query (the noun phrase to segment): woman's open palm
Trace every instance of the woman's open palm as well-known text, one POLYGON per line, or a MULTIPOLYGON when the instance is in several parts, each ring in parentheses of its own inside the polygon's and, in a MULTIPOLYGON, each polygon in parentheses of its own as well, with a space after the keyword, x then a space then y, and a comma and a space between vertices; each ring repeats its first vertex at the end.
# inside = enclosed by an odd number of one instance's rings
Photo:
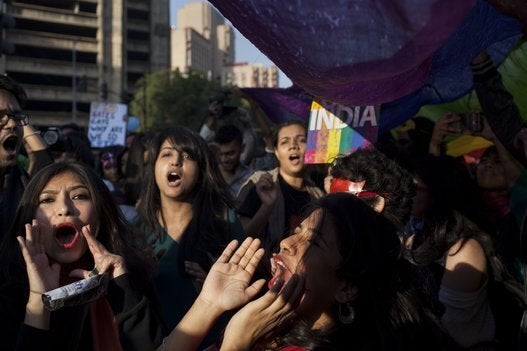
POLYGON ((60 266, 56 263, 50 265, 50 263, 41 239, 40 230, 37 221, 33 220, 31 224, 27 223, 25 226, 26 233, 25 237, 19 236, 17 237, 26 266, 29 281, 30 291, 36 293, 41 294, 59 287, 60 266))
POLYGON ((264 251, 260 246, 260 240, 251 238, 247 238, 236 251, 237 241, 232 241, 225 249, 220 257, 211 268, 204 282, 200 297, 221 309, 227 311, 237 308, 245 304, 252 299, 265 284, 265 280, 261 279, 251 284, 250 283, 257 266, 263 256, 264 251))

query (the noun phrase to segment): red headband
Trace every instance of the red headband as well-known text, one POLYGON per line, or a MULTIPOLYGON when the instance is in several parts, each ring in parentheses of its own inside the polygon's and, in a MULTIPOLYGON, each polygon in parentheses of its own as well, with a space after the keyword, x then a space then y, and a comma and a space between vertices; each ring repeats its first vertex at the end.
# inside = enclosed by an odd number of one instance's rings
POLYGON ((333 178, 330 187, 330 193, 341 192, 349 192, 356 196, 361 197, 367 197, 380 196, 384 197, 390 193, 380 193, 380 194, 373 192, 367 191, 363 191, 364 186, 366 181, 357 182, 353 182, 346 179, 340 178, 333 178))

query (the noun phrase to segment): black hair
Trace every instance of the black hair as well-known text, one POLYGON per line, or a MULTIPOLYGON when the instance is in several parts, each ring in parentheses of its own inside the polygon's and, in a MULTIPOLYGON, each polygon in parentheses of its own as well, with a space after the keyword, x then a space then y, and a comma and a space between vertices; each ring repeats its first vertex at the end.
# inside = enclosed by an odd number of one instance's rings
POLYGON ((147 151, 150 140, 153 137, 154 133, 150 132, 142 132, 136 134, 131 144, 128 149, 128 157, 125 169, 123 189, 131 205, 135 206, 140 197, 144 185, 143 181, 145 174, 146 163, 145 160, 145 155, 147 151))
POLYGON ((301 321, 277 339, 278 346, 297 345, 310 350, 361 350, 366 348, 376 350, 416 350, 441 348, 443 333, 437 320, 425 303, 419 299, 413 281, 413 270, 410 264, 401 257, 402 247, 395 227, 386 218, 375 212, 366 204, 355 196, 347 193, 334 193, 321 198, 312 203, 306 215, 320 209, 323 213, 315 235, 324 235, 324 227, 330 220, 336 230, 337 244, 342 260, 336 274, 349 283, 358 288, 358 297, 351 302, 356 314, 353 324, 341 324, 337 317, 337 302, 334 307, 334 317, 336 325, 325 329, 313 330, 301 321))
POLYGON ((243 136, 241 131, 234 125, 230 124, 227 124, 220 127, 216 132, 214 137, 214 141, 218 144, 223 145, 235 141, 241 145, 243 142, 243 136))
POLYGON ((449 156, 430 156, 419 160, 415 172, 427 186, 432 199, 432 207, 426 212, 425 225, 422 237, 418 241, 419 245, 414 246, 406 254, 412 262, 422 266, 433 267, 438 262, 442 262, 450 250, 456 243, 460 242, 459 251, 469 239, 476 240, 483 250, 487 261, 487 267, 488 281, 486 287, 490 307, 492 311, 496 327, 495 339, 501 349, 518 349, 517 345, 512 346, 518 339, 518 332, 522 327, 524 338, 527 333, 527 319, 522 318, 522 313, 527 310, 527 305, 522 287, 509 272, 500 258, 496 254, 493 237, 496 229, 484 214, 483 205, 480 194, 474 181, 470 177, 465 167, 461 163, 449 156))
POLYGON ((212 264, 212 257, 218 257, 228 242, 229 234, 226 219, 226 209, 233 208, 233 204, 215 158, 204 140, 196 133, 185 127, 179 126, 171 129, 161 131, 155 134, 151 140, 148 150, 148 158, 145 175, 144 185, 138 210, 141 217, 148 229, 160 235, 159 230, 158 216, 161 212, 161 203, 159 191, 155 178, 155 165, 162 144, 167 140, 178 150, 186 153, 198 164, 199 172, 199 177, 194 187, 192 204, 193 216, 188 230, 192 235, 186 235, 182 238, 181 245, 184 251, 184 259, 198 262, 204 269, 208 270, 212 264))
POLYGON ((425 213, 425 222, 429 231, 438 225, 447 226, 444 230, 444 237, 437 236, 433 241, 434 250, 442 250, 446 247, 450 247, 460 238, 475 236, 477 232, 494 233, 496 228, 485 214, 484 204, 481 193, 475 182, 471 177, 468 171, 461 162, 452 157, 444 155, 440 156, 427 155, 421 158, 416 158, 413 163, 413 172, 421 181, 427 185, 428 193, 432 200, 430 208, 425 213), (478 230, 462 230, 466 225, 468 229, 477 226, 478 230), (469 226, 468 222, 474 224, 469 226))
POLYGON ((19 104, 23 108, 27 100, 27 94, 24 88, 20 84, 10 77, 6 75, 0 75, 0 90, 4 90, 10 93, 15 97, 19 104))
POLYGON ((432 136, 435 123, 430 119, 426 117, 420 116, 416 116, 411 119, 414 123, 415 127, 407 132, 410 138, 414 143, 413 150, 416 155, 422 155, 428 152, 428 148, 432 136))
POLYGON ((360 182, 365 181, 364 190, 376 193, 385 198, 385 205, 382 213, 398 228, 402 228, 408 221, 410 216, 413 198, 416 193, 416 187, 414 183, 412 175, 395 161, 387 157, 383 153, 372 147, 359 149, 348 155, 339 156, 335 158, 331 165, 331 176, 338 178, 342 178, 356 182, 360 182))
POLYGON ((124 257, 127 265, 140 288, 148 290, 149 282, 148 278, 151 266, 148 258, 152 254, 144 251, 146 246, 141 239, 127 223, 114 201, 112 196, 105 184, 88 166, 74 162, 64 163, 60 162, 48 165, 35 174, 27 186, 21 199, 12 225, 0 248, 0 259, 2 263, 0 268, 2 275, 6 280, 27 286, 28 282, 25 264, 16 237, 20 235, 25 235, 25 224, 30 223, 35 218, 35 214, 39 204, 39 197, 46 184, 54 177, 68 172, 76 175, 87 188, 94 206, 97 223, 92 232, 108 251, 124 257))
POLYGON ((61 126, 60 129, 64 130, 65 129, 71 129, 71 131, 74 131, 79 133, 83 133, 83 130, 81 126, 76 123, 68 123, 61 126))
POLYGON ((303 121, 292 119, 294 120, 289 120, 278 125, 276 127, 273 132, 272 139, 274 147, 276 148, 278 144, 278 137, 280 130, 281 130, 286 127, 293 126, 291 125, 296 125, 300 126, 306 130, 306 137, 307 135, 307 129, 306 125, 303 121))

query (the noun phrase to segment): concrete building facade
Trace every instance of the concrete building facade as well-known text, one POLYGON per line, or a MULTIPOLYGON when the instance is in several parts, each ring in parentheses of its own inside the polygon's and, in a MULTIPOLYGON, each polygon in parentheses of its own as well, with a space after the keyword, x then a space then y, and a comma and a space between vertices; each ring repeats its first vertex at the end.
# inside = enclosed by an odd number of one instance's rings
POLYGON ((235 44, 234 30, 230 24, 225 23, 225 19, 211 4, 204 2, 192 2, 183 6, 177 13, 177 26, 171 29, 171 66, 173 70, 177 69, 184 74, 191 69, 204 73, 210 80, 214 80, 223 85, 236 85, 240 87, 278 87, 278 70, 276 66, 267 67, 261 64, 235 63, 235 44))
POLYGON ((278 88, 279 74, 276 66, 267 67, 261 64, 237 63, 228 65, 225 65, 223 69, 222 82, 223 85, 235 85, 240 87, 253 88, 278 88))
POLYGON ((205 2, 186 3, 177 13, 177 27, 171 29, 171 66, 173 70, 178 69, 182 74, 186 73, 191 69, 201 71, 210 79, 221 83, 223 66, 234 62, 235 56, 234 33, 233 27, 226 23, 222 15, 211 5, 205 2))
POLYGON ((4 39, 13 43, 16 49, 14 55, 3 55, 0 59, 0 71, 16 79, 27 89, 29 97, 26 109, 35 125, 60 125, 73 122, 85 127, 88 123, 89 104, 93 101, 126 102, 137 87, 136 83, 144 74, 170 67, 170 49, 169 0, 90 0, 58 1, 20 0, 6 5, 6 12, 17 20, 15 28, 5 30, 4 39))

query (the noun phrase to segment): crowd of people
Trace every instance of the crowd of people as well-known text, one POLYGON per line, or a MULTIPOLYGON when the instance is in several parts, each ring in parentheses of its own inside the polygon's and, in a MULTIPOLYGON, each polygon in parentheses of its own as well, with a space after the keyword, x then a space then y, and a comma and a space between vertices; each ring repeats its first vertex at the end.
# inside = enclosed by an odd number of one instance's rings
POLYGON ((527 346, 527 241, 526 200, 527 128, 489 57, 484 52, 472 61, 475 88, 481 103, 477 129, 467 130, 458 114, 449 112, 435 122, 417 115, 405 127, 380 137, 375 145, 333 158, 328 165, 305 165, 307 130, 304 121, 294 120, 275 126, 266 123, 254 101, 249 101, 250 110, 225 106, 225 94, 213 97, 200 132, 182 126, 129 134, 126 145, 92 150, 78 125, 63 126, 52 143, 46 140, 24 112, 25 90, 8 76, 0 76, 0 299, 2 350, 184 350, 524 350, 527 346), (446 155, 446 140, 464 133, 482 137, 493 143, 472 162, 446 155), (49 304, 55 290, 65 294, 58 305, 49 304), (59 289, 72 283, 75 288, 59 289))

